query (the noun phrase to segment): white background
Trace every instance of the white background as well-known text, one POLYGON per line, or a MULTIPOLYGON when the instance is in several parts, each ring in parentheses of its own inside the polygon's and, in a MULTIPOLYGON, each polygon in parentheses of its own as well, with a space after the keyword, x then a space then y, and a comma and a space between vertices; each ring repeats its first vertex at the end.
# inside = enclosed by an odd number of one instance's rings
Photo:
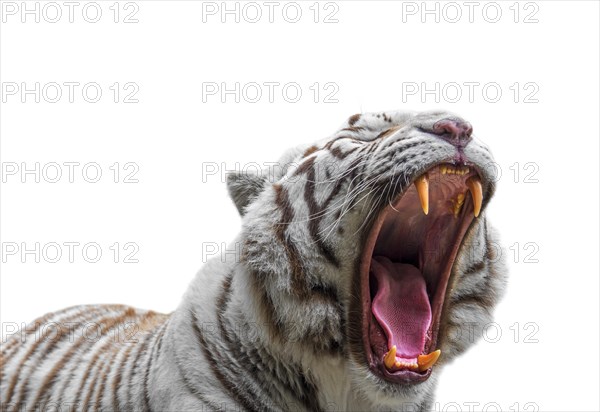
MULTIPOLYGON (((421 16, 422 3, 347 1, 321 5, 317 24, 311 2, 302 3, 299 23, 289 23, 282 15, 283 1, 275 10, 272 24, 262 2, 262 19, 255 24, 234 16, 204 15, 201 1, 136 1, 133 5, 117 4, 120 13, 116 24, 113 1, 97 2, 103 13, 98 23, 87 22, 81 12, 86 1, 75 7, 72 24, 61 1, 62 20, 52 24, 56 10, 40 2, 40 23, 31 14, 21 23, 21 1, 14 16, 5 0, 0 32, 2 98, 1 115, 1 159, 4 173, 14 165, 80 162, 71 184, 65 166, 59 183, 34 182, 35 176, 3 173, 1 200, 1 240, 3 248, 80 242, 71 264, 64 245, 59 263, 3 253, 0 308, 4 336, 11 324, 29 321, 46 312, 82 303, 120 303, 167 312, 172 311, 205 258, 202 247, 232 240, 241 223, 219 175, 206 175, 207 168, 219 167, 219 172, 252 162, 276 161, 285 148, 327 136, 353 113, 384 110, 446 108, 472 121, 476 135, 491 147, 502 172, 496 196, 487 213, 508 248, 511 276, 507 294, 496 313, 500 338, 492 328, 487 338, 443 372, 438 390, 438 410, 464 410, 502 407, 549 411, 598 410, 599 286, 598 248, 599 4, 594 1, 574 2, 544 1, 529 3, 500 2, 491 6, 479 1, 470 22, 468 5, 438 3, 439 23, 434 15, 421 16), (203 82, 234 84, 280 82, 271 103, 265 86, 260 102, 234 101, 234 96, 202 96, 203 82), (71 104, 66 85, 59 103, 50 103, 56 89, 46 88, 47 98, 8 93, 12 83, 32 89, 38 81, 41 88, 48 83, 80 82, 71 104), (102 177, 98 183, 87 183, 82 176, 82 166, 95 161, 102 168, 102 177), (104 253, 96 264, 82 258, 82 244, 97 242, 104 253), (87 103, 82 96, 82 86, 95 81, 103 90, 98 103, 87 103), (301 86, 302 98, 293 104, 281 96, 282 85, 293 82, 301 86), (138 103, 124 103, 124 83, 136 83, 138 103), (124 183, 124 164, 136 163, 138 183, 124 183), (136 243, 138 263, 124 263, 126 242, 136 243), (406 93, 414 86, 434 89, 437 81, 441 96, 406 93), (336 103, 325 103, 324 84, 337 84, 336 103), (117 161, 122 169, 117 184, 110 166, 117 161), (110 246, 119 241, 121 253, 116 264, 110 246), (468 95, 467 82, 479 82, 472 100, 468 95), (111 86, 117 81, 122 89, 116 104, 111 86), (318 82, 321 92, 315 104, 311 85, 318 82), (134 10, 137 23, 122 22, 134 10), (463 97, 455 101, 456 84, 461 85, 463 97), (337 23, 323 22, 330 12, 337 23), (463 17, 452 24, 457 8, 463 17), (498 6, 503 15, 493 24, 498 6), (503 96, 493 103, 498 86, 503 96)), ((254 18, 255 9, 246 8, 246 19, 254 18)), ((94 19, 94 9, 88 5, 86 18, 94 19)), ((294 18, 294 9, 287 8, 289 20, 294 18)))

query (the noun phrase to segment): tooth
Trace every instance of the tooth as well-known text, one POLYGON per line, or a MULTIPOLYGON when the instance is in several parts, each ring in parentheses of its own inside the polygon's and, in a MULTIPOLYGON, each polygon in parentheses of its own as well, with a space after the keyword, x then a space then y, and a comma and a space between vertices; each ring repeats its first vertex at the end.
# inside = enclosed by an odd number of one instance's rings
POLYGON ((447 172, 447 167, 445 166, 441 166, 441 172, 442 174, 446 174, 447 172))
POLYGON ((396 346, 394 345, 387 353, 384 357, 384 363, 388 370, 389 369, 390 369, 395 365, 396 361, 396 346))
POLYGON ((464 193, 459 193, 455 202, 453 202, 454 206, 454 216, 457 217, 458 217, 458 213, 459 214, 463 204, 464 204, 465 197, 464 193))
POLYGON ((436 363, 438 359, 441 354, 441 350, 437 350, 427 355, 419 355, 417 359, 418 367, 419 367, 419 371, 425 371, 431 367, 436 363))
POLYGON ((424 174, 416 179, 414 183, 419 196, 420 202, 425 215, 427 215, 429 210, 429 182, 427 174, 424 174))
POLYGON ((469 189, 471 193, 474 205, 474 216, 477 218, 481 210, 482 201, 483 197, 482 192, 482 185, 480 180, 478 176, 473 176, 468 178, 466 182, 469 189))

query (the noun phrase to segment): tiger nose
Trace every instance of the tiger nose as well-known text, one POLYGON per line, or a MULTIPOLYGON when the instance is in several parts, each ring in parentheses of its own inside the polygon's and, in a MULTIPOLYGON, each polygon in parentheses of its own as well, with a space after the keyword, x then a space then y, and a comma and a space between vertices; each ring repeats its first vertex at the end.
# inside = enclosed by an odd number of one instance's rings
POLYGON ((433 133, 457 147, 464 147, 470 142, 473 129, 470 123, 462 120, 454 119, 443 119, 433 124, 433 133))

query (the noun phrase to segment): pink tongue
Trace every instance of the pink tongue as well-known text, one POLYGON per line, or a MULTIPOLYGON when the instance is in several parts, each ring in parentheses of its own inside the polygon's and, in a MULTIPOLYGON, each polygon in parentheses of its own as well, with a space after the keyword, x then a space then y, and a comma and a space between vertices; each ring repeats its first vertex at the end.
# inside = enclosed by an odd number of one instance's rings
POLYGON ((414 265, 391 262, 387 257, 379 256, 374 256, 371 265, 371 273, 377 278, 377 292, 372 304, 372 311, 380 326, 384 329, 388 339, 388 349, 396 344, 397 350, 397 357, 404 358, 414 358, 421 354, 424 348, 427 330, 431 321, 431 309, 426 289, 426 283, 420 271, 414 265))

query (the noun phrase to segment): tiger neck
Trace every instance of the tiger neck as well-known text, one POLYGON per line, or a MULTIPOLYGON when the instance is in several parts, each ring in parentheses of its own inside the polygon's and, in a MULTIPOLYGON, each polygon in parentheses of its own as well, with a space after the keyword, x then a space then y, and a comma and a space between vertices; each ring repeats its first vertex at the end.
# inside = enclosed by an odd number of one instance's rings
POLYGON ((262 306, 259 302, 273 300, 273 297, 263 294, 264 283, 256 277, 266 275, 254 273, 245 266, 234 267, 225 276, 215 300, 217 307, 217 325, 223 333, 223 342, 240 356, 239 364, 245 371, 245 375, 264 387, 266 382, 270 383, 271 389, 267 395, 274 404, 280 406, 282 410, 298 410, 319 411, 332 410, 357 411, 371 410, 373 405, 360 400, 350 378, 349 365, 339 348, 337 352, 329 350, 316 350, 305 341, 296 339, 287 339, 282 328, 269 312, 269 307, 262 306))
MULTIPOLYGON (((207 263, 190 287, 182 305, 178 310, 178 318, 189 325, 197 347, 198 362, 193 361, 189 354, 184 355, 190 360, 187 367, 195 370, 188 375, 196 377, 198 371, 209 378, 216 385, 210 390, 220 392, 224 403, 233 401, 239 406, 257 410, 301 410, 312 411, 337 410, 379 410, 378 406, 365 396, 363 383, 352 381, 351 366, 343 347, 331 348, 319 341, 313 346, 309 340, 296 337, 289 338, 295 328, 302 328, 302 324, 295 325, 287 319, 287 325, 282 325, 280 317, 274 317, 273 308, 281 309, 281 303, 271 293, 274 280, 264 273, 259 274, 238 263, 228 263, 215 260, 207 263)), ((312 318, 304 316, 301 310, 296 310, 297 322, 315 322, 312 318)))

